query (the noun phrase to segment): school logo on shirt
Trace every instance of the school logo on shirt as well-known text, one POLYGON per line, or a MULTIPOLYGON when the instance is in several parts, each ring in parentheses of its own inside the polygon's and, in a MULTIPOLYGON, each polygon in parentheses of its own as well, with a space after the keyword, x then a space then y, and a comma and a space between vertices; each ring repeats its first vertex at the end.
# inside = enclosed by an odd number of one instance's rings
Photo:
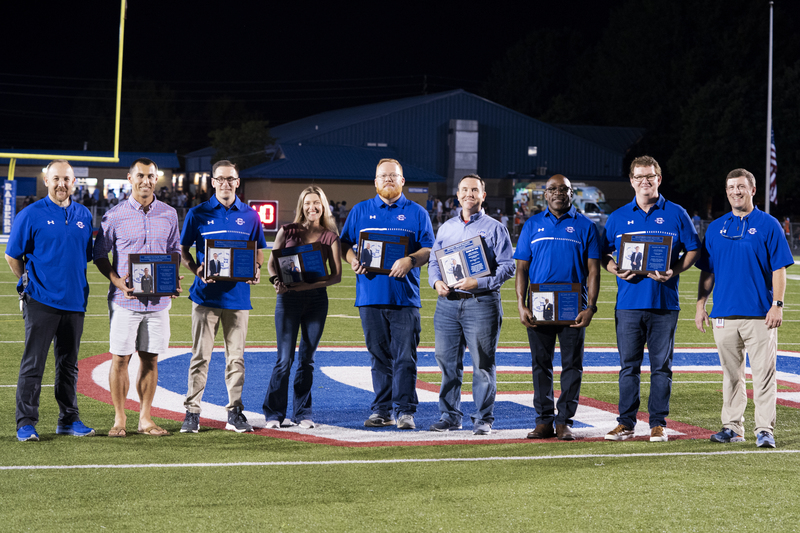
POLYGON ((84 227, 84 226, 83 222, 79 221, 75 224, 80 228, 83 229, 84 227))
POLYGON ((406 219, 405 215, 401 214, 397 216, 397 220, 402 221, 404 221, 406 219))
POLYGON ((661 217, 659 217, 655 219, 655 222, 658 224, 662 224, 664 223, 664 219, 661 217))
POLYGON ((485 238, 486 236, 486 230, 483 230, 479 231, 479 233, 480 236, 485 238))
POLYGON ((749 234, 754 235, 756 232, 757 231, 756 228, 750 228, 748 231, 749 234))
POLYGON ((566 227, 565 230, 569 233, 573 233, 575 231, 574 227, 570 226, 568 227, 566 227))
POLYGON ((237 218, 235 222, 238 224, 236 225, 243 225, 245 223, 243 219, 241 218, 237 218))

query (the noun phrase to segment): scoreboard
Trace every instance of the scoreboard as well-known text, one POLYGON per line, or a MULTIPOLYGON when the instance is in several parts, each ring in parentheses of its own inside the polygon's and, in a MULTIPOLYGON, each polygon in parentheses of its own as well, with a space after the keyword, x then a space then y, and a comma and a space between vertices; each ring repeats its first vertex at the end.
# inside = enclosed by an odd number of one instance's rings
POLYGON ((258 213, 264 231, 278 231, 278 201, 274 200, 249 200, 247 204, 258 213))

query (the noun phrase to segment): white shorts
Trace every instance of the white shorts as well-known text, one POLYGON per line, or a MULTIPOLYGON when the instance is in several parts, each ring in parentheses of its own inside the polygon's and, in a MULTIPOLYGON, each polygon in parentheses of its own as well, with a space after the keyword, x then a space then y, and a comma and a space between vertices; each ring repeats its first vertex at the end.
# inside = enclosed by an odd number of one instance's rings
POLYGON ((156 354, 164 354, 168 347, 170 336, 170 322, 169 311, 171 307, 171 302, 165 310, 151 312, 142 312, 129 310, 109 301, 110 331, 110 352, 115 355, 127 356, 136 351, 141 351, 156 354))

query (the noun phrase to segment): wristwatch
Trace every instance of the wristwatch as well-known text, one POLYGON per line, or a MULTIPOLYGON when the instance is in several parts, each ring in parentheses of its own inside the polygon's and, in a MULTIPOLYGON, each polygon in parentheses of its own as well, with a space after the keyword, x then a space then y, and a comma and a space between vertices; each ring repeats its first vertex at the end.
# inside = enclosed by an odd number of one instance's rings
POLYGON ((779 300, 775 300, 774 302, 773 300, 773 306, 776 306, 782 308, 784 307, 784 302, 779 300))
POLYGON ((593 313, 597 313, 597 309, 598 309, 596 305, 590 305, 586 308, 592 310, 593 313))
POLYGON ((416 258, 412 255, 409 256, 409 257, 411 260, 412 264, 412 268, 416 266, 417 262, 416 258))

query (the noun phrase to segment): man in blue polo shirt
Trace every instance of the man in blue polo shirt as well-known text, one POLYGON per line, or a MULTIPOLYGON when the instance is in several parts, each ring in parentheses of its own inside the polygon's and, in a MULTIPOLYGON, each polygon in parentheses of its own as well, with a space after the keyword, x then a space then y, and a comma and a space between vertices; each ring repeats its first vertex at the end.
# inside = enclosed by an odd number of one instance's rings
POLYGON ((774 429, 776 418, 777 381, 776 376, 777 344, 777 328, 782 325, 783 302, 786 285, 786 268, 795 263, 779 223, 775 218, 757 209, 752 201, 756 191, 755 176, 745 169, 734 169, 726 177, 726 192, 733 211, 711 223, 707 229, 697 266, 701 271, 695 321, 697 328, 704 333, 710 321, 705 306, 713 289, 713 305, 710 317, 714 319, 713 331, 723 371, 723 385, 722 430, 711 437, 711 442, 744 442, 744 413, 747 406, 745 352, 749 356, 753 382, 753 398, 755 406, 755 432, 758 447, 775 448, 774 429))
POLYGON ((44 179, 48 192, 47 196, 22 210, 15 219, 4 255, 12 271, 20 279, 17 288, 22 302, 25 327, 25 347, 22 356, 16 394, 17 437, 19 441, 39 441, 39 436, 35 429, 39 416, 39 401, 42 379, 50 346, 55 339, 55 397, 59 406, 59 416, 56 433, 77 436, 93 436, 95 431, 81 423, 77 403, 78 355, 89 291, 86 274, 88 261, 92 261, 92 216, 87 208, 70 200, 76 177, 71 166, 66 160, 54 160, 46 166, 44 179))
POLYGON ((359 309, 367 347, 371 355, 373 384, 375 398, 371 405, 372 415, 363 423, 367 427, 382 427, 396 424, 398 429, 415 429, 414 416, 418 402, 416 390, 417 352, 421 329, 419 309, 421 305, 419 290, 420 286, 420 267, 428 261, 434 238, 431 222, 424 208, 406 198, 401 191, 405 182, 401 165, 394 159, 382 159, 377 166, 375 182, 377 193, 375 198, 358 203, 349 213, 341 235, 342 255, 357 275, 357 294, 355 304, 359 309), (359 261, 354 248, 362 231, 408 238, 408 255, 395 261, 388 275, 369 273, 359 261))
POLYGON ((473 366, 473 378, 472 395, 476 410, 471 416, 474 435, 489 435, 494 421, 494 408, 496 393, 496 369, 495 356, 503 318, 500 286, 515 274, 511 242, 507 229, 484 212, 483 205, 486 195, 484 180, 474 174, 470 174, 461 179, 457 193, 461 207, 459 215, 446 221, 438 231, 432 252, 439 250, 478 236, 484 237, 491 274, 476 279, 461 272, 461 265, 457 264, 453 267, 453 277, 456 281, 452 288, 446 283, 437 260, 431 260, 428 267, 429 285, 439 293, 434 318, 435 340, 435 356, 442 374, 439 398, 440 421, 430 426, 430 430, 443 432, 461 428, 463 414, 460 409, 465 346, 469 348, 473 366))
POLYGON ((674 341, 680 307, 678 292, 679 274, 691 267, 697 259, 700 245, 694 225, 685 209, 665 199, 658 191, 662 179, 660 165, 651 156, 641 156, 632 161, 630 169, 630 181, 636 195, 632 202, 614 211, 607 219, 603 262, 605 269, 617 276, 618 290, 615 313, 617 342, 621 365, 619 377, 619 410, 618 425, 604 437, 613 441, 624 440, 633 436, 640 402, 640 376, 645 344, 648 348, 651 372, 648 407, 651 442, 667 442, 666 423, 671 392, 674 341), (672 236, 672 246, 668 269, 640 276, 618 266, 622 261, 621 239, 624 234, 663 236, 672 236), (619 250, 619 256, 616 262, 612 254, 619 250))
POLYGON ((254 431, 243 413, 242 392, 244 381, 244 350, 246 342, 249 314, 251 308, 249 284, 257 284, 260 280, 260 269, 263 263, 263 249, 266 243, 258 214, 235 195, 239 180, 237 167, 228 160, 221 160, 212 167, 212 185, 216 192, 209 200, 193 208, 187 213, 181 237, 181 249, 183 264, 196 275, 190 291, 192 303, 192 356, 189 369, 187 397, 185 401, 186 415, 180 431, 184 433, 198 433, 202 398, 206 383, 209 363, 214 346, 214 339, 221 323, 224 335, 226 360, 225 379, 229 400, 227 405, 228 417, 226 429, 242 433, 254 431), (246 282, 223 281, 207 278, 203 270, 206 239, 256 241, 257 247, 255 280, 246 282), (196 260, 191 254, 192 244, 196 247, 196 260))
MULTIPOLYGON (((596 304, 599 290, 601 246, 596 225, 572 206, 573 191, 570 181, 561 174, 549 178, 545 189, 546 209, 532 217, 523 226, 514 256, 518 265, 515 284, 520 320, 527 330, 532 357, 532 373, 534 389, 534 407, 536 411, 536 426, 526 437, 533 439, 554 438, 573 441, 572 422, 578 406, 582 378, 585 331, 597 310, 596 304), (529 284, 580 283, 582 288, 580 311, 574 324, 567 325, 538 325, 529 305, 529 284), (556 406, 554 398, 553 363, 556 337, 559 341, 561 356, 561 392, 556 406)), ((553 320, 553 304, 549 302, 550 312, 545 307, 544 320, 553 320)))

